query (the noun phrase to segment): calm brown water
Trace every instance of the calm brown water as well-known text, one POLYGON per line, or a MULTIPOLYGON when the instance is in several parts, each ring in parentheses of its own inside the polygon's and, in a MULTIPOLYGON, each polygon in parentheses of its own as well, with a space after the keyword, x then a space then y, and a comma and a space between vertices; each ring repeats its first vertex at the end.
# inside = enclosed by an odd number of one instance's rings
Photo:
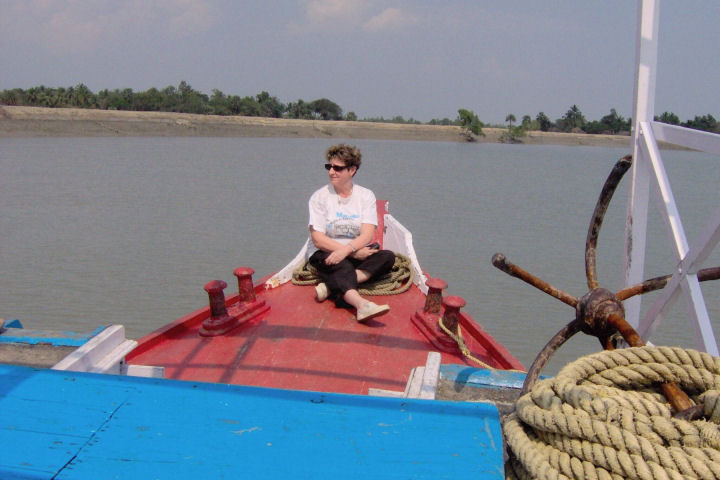
MULTIPOLYGON (((201 138, 0 139, 0 318, 19 318, 26 327, 86 331, 100 324, 122 323, 135 338, 208 303, 203 284, 217 277, 233 285, 232 269, 243 264, 256 269, 256 280, 283 267, 306 241, 307 197, 326 180, 322 157, 329 143, 321 140, 201 138)), ((601 187, 614 162, 627 151, 607 148, 370 141, 357 141, 365 156, 356 182, 374 190, 379 198, 390 200, 390 212, 411 230, 422 268, 450 283, 448 293, 465 297, 468 312, 527 365, 558 328, 574 317, 573 309, 496 270, 489 261, 495 252, 504 252, 508 259, 573 295, 586 293, 583 252, 588 222, 601 187)), ((696 153, 671 151, 664 156, 690 241, 718 204, 720 172, 716 158, 696 153)), ((601 283, 612 290, 621 288, 622 242, 628 177, 613 201, 601 234, 598 264, 601 283)), ((651 220, 647 277, 671 273, 673 262, 663 226, 656 214, 651 220)), ((680 301, 653 340, 657 342, 694 346, 692 330, 682 323, 685 305, 680 301)), ((574 338, 551 367, 555 369, 572 358, 598 349, 594 340, 574 338)), ((719 283, 702 285, 712 319, 720 318, 719 283)), ((716 253, 707 266, 720 264, 716 253)))

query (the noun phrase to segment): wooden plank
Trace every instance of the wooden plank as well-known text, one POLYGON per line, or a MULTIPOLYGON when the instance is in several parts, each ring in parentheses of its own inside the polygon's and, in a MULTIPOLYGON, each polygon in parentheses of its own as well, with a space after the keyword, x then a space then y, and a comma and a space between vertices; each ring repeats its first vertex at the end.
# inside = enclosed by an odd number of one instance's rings
POLYGON ((456 478, 461 475, 476 478, 504 478, 501 434, 497 410, 491 404, 446 402, 317 393, 46 370, 0 365, 0 442, 4 449, 0 467, 0 478, 34 475, 38 478, 76 479, 81 478, 145 478, 150 471, 154 478, 329 478, 377 477, 386 478, 456 478))
POLYGON ((125 340, 115 347, 102 358, 97 361, 93 367, 88 371, 95 373, 121 374, 124 369, 122 367, 122 363, 127 354, 128 354, 134 349, 137 344, 137 342, 133 340, 125 340))
POLYGON ((435 399, 439 377, 441 362, 441 355, 437 352, 429 352, 428 355, 422 378, 422 382, 418 398, 431 400, 435 399))
POLYGON ((95 371, 98 366, 102 364, 102 371, 106 372, 112 367, 104 363, 105 358, 109 355, 113 357, 113 353, 117 347, 121 347, 122 357, 113 359, 119 361, 134 348, 137 343, 133 341, 126 345, 125 330, 123 325, 111 325, 106 328, 54 366, 53 369, 60 370, 85 371, 95 371))
POLYGON ((413 369, 407 383, 404 396, 408 398, 419 398, 422 387, 422 382, 425 370, 425 366, 420 366, 413 369))
POLYGON ((165 371, 163 367, 150 366, 142 365, 134 365, 122 364, 120 374, 125 375, 154 378, 165 378, 165 371))
POLYGON ((368 395, 372 396, 389 397, 400 398, 404 398, 405 396, 404 392, 400 391, 388 390, 384 389, 372 388, 368 388, 368 395))

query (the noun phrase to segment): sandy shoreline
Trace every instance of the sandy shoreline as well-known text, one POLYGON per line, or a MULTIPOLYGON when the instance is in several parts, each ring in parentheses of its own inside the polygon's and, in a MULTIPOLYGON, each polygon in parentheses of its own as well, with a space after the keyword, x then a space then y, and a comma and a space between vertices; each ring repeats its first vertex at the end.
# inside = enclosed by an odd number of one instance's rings
MULTIPOLYGON (((0 106, 0 137, 60 137, 155 136, 258 137, 353 139, 369 139, 464 142, 460 128, 455 126, 413 125, 340 121, 325 121, 185 114, 177 113, 115 111, 63 108, 56 109, 32 107, 0 106)), ((616 147, 628 147, 631 139, 627 136, 576 134, 544 132, 531 132, 522 139, 522 143, 532 145, 578 145, 616 147)), ((479 143, 499 143, 504 129, 484 128, 485 137, 479 137, 479 143)))

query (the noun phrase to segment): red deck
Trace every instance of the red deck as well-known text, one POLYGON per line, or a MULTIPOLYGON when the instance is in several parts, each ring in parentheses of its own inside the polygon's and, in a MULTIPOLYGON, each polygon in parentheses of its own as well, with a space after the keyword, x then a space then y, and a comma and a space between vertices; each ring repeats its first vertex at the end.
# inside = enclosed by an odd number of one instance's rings
MULTIPOLYGON (((364 324, 355 323, 354 311, 336 308, 332 301, 316 303, 313 286, 296 286, 289 282, 277 288, 267 290, 260 286, 255 287, 256 300, 253 305, 258 308, 238 327, 221 336, 203 337, 199 333, 202 324, 209 316, 209 306, 141 339, 137 348, 127 357, 128 363, 165 367, 166 378, 304 390, 367 394, 369 387, 403 391, 412 368, 425 364, 429 351, 441 351, 443 363, 465 363, 476 366, 474 362, 467 362, 455 345, 447 347, 447 337, 438 333, 431 319, 425 333, 417 326, 425 300, 424 294, 415 286, 401 295, 374 297, 375 302, 389 303, 391 312, 364 324)), ((460 319, 464 337, 474 356, 494 367, 505 369, 523 369, 521 364, 468 317, 462 314, 460 319)), ((227 300, 229 315, 239 314, 238 295, 227 300)))
MULTIPOLYGON (((313 286, 297 286, 289 282, 272 289, 264 288, 264 281, 253 287, 249 269, 237 269, 239 292, 226 300, 227 313, 241 322, 238 327, 216 336, 201 336, 226 330, 224 321, 210 321, 210 307, 199 310, 139 340, 138 347, 125 358, 129 364, 164 366, 166 378, 207 382, 341 393, 367 394, 369 388, 403 391, 412 369, 426 363, 428 352, 435 351, 442 353, 442 363, 478 365, 464 357, 455 343, 437 328, 438 314, 423 312, 427 298, 414 283, 404 294, 374 297, 375 303, 388 303, 391 308, 390 313, 362 324, 355 322, 355 311, 335 307, 332 301, 317 303, 313 286)), ((461 312, 458 317, 465 342, 475 358, 495 368, 504 369, 523 369, 523 365, 469 317, 461 312)), ((379 223, 375 240, 383 243, 387 202, 379 200, 377 204, 379 223)), ((211 302, 215 311, 222 310, 222 300, 216 296, 211 302)), ((432 304, 440 308, 440 289, 432 304)))

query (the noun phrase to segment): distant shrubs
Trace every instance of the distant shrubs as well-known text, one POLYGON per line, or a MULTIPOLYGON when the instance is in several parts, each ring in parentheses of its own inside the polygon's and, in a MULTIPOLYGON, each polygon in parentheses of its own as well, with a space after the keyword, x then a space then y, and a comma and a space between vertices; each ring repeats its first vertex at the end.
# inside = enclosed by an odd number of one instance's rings
POLYGON ((483 124, 475 113, 466 109, 458 109, 458 116, 456 122, 461 128, 461 133, 466 140, 470 142, 476 141, 478 136, 484 136, 482 130, 483 124))
MULTIPOLYGON (((418 120, 397 116, 387 119, 382 117, 358 118, 354 111, 343 114, 342 108, 330 99, 322 98, 307 102, 301 99, 294 102, 284 103, 265 91, 253 96, 228 95, 214 88, 209 96, 192 88, 187 82, 181 81, 177 87, 169 86, 159 90, 153 87, 145 91, 135 92, 130 88, 110 90, 105 89, 95 93, 83 84, 65 88, 32 87, 26 90, 19 88, 0 91, 0 105, 31 106, 56 108, 69 107, 111 110, 158 111, 202 114, 254 116, 259 117, 356 121, 403 124, 424 124, 418 120)), ((627 135, 630 131, 632 120, 623 118, 614 108, 599 120, 587 121, 578 106, 573 104, 561 118, 553 121, 543 112, 539 112, 534 119, 528 115, 523 116, 520 125, 515 125, 516 117, 510 113, 506 118, 507 126, 501 140, 517 144, 529 131, 566 132, 597 134, 627 135)), ((430 120, 427 125, 459 126, 463 137, 470 141, 476 141, 478 136, 484 136, 482 129, 485 125, 472 110, 459 109, 457 117, 453 121, 448 118, 430 120)), ((720 134, 720 124, 711 114, 701 115, 681 123, 679 117, 670 111, 655 117, 657 121, 720 134)))

